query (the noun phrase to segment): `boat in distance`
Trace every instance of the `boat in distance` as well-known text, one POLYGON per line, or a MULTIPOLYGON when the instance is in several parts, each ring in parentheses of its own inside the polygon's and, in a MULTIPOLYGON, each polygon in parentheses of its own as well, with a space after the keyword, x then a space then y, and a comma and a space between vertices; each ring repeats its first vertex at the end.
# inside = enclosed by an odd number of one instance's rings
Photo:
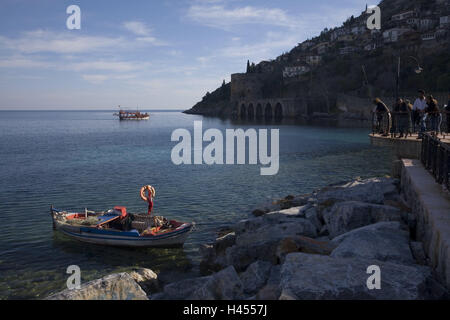
POLYGON ((181 222, 174 220, 168 220, 164 217, 145 214, 136 214, 128 213, 125 207, 116 206, 112 209, 105 212, 97 212, 85 210, 84 212, 71 212, 55 209, 52 205, 50 211, 54 229, 60 231, 68 237, 84 242, 101 245, 129 247, 181 247, 194 227, 195 223, 191 222, 181 222))
POLYGON ((133 111, 129 110, 124 110, 120 109, 119 112, 114 114, 114 115, 119 117, 119 120, 148 120, 150 116, 148 113, 141 113, 140 111, 134 110, 133 111))

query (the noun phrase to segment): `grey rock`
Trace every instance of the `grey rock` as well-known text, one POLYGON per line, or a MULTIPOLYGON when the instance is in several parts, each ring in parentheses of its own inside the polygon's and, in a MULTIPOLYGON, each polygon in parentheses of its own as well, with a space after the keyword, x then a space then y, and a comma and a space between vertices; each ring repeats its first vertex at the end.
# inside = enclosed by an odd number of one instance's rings
POLYGON ((280 241, 277 248, 276 253, 278 260, 278 262, 283 263, 286 255, 293 252, 300 252, 316 254, 328 255, 338 246, 328 240, 323 240, 313 239, 308 237, 302 236, 295 236, 286 238, 280 241))
POLYGON ((75 289, 71 290, 67 289, 63 291, 50 296, 46 299, 51 300, 148 300, 147 294, 144 291, 129 274, 124 272, 125 273, 118 273, 109 275, 99 279, 82 284, 80 289, 75 289))
MULTIPOLYGON (((165 286, 161 295, 158 295, 158 299, 165 300, 180 300, 185 299, 189 296, 195 291, 200 288, 211 279, 212 276, 203 276, 205 277, 200 277, 187 279, 171 283, 165 286)), ((155 299, 155 297, 152 298, 155 299)))
POLYGON ((231 266, 216 273, 209 277, 201 286, 196 288, 187 298, 189 300, 228 300, 243 299, 243 286, 242 282, 233 266, 231 266))
POLYGON ((389 206, 373 204, 356 201, 349 201, 347 202, 338 202, 329 210, 325 211, 323 215, 324 220, 330 235, 333 238, 339 235, 360 227, 382 221, 401 221, 401 212, 399 209, 389 206))
POLYGON ((411 241, 410 244, 411 251, 416 262, 421 265, 425 265, 427 264, 427 260, 425 251, 424 250, 423 243, 421 242, 415 241, 411 241))
POLYGON ((217 238, 214 244, 214 248, 217 254, 218 253, 225 251, 225 249, 235 244, 236 239, 236 235, 235 232, 231 232, 219 238, 217 238))
POLYGON ((329 256, 300 253, 291 253, 286 258, 286 262, 282 265, 280 282, 281 290, 280 299, 370 299, 405 300, 426 299, 430 297, 427 288, 427 282, 431 275, 430 269, 422 266, 397 264, 369 259, 357 258, 350 259, 344 258, 334 258, 329 256), (371 265, 378 265, 381 270, 381 289, 368 290, 367 283, 369 275, 366 268, 371 265))
POLYGON ((160 288, 157 274, 150 269, 144 268, 138 268, 130 272, 130 276, 134 279, 147 294, 152 293, 154 293, 160 291, 160 288))
POLYGON ((270 271, 272 266, 272 264, 266 261, 262 261, 258 260, 247 267, 246 271, 241 274, 240 277, 244 287, 244 292, 247 294, 254 294, 266 284, 266 282, 270 275, 270 271))
POLYGON ((357 257, 362 258, 373 259, 381 261, 389 261, 398 263, 413 264, 414 260, 409 245, 409 233, 406 229, 406 226, 399 222, 381 222, 352 230, 333 239, 332 242, 339 246, 331 252, 331 257, 348 258, 352 258, 357 257))
POLYGON ((278 300, 281 293, 280 281, 281 277, 281 265, 276 265, 271 268, 269 277, 267 281, 265 286, 259 290, 255 297, 256 300, 278 300))
POLYGON ((373 178, 369 179, 352 181, 342 185, 326 187, 317 192, 316 194, 319 205, 328 206, 340 201, 358 201, 379 204, 383 204, 384 200, 398 194, 397 183, 396 179, 386 178, 373 178))
POLYGON ((311 207, 305 211, 305 218, 313 224, 316 228, 317 232, 320 232, 323 226, 322 222, 320 221, 316 207, 311 207))

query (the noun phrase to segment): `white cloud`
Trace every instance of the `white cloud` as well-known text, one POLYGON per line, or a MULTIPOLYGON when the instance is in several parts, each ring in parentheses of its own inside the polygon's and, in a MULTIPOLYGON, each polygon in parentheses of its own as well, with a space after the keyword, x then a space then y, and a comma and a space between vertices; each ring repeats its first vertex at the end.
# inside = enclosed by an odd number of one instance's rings
POLYGON ((298 26, 298 20, 293 18, 283 10, 278 8, 261 8, 250 6, 240 7, 232 9, 228 9, 223 5, 193 5, 188 9, 187 16, 188 18, 201 24, 212 27, 224 29, 229 29, 235 25, 244 24, 260 24, 294 28, 298 26))
POLYGON ((104 49, 110 47, 119 47, 123 45, 123 38, 113 38, 97 36, 78 36, 65 32, 57 33, 48 31, 38 30, 36 31, 25 32, 21 37, 15 38, 11 38, 0 36, 0 45, 16 52, 25 53, 50 52, 59 54, 82 53, 104 49))
POLYGON ((127 21, 129 22, 124 22, 123 25, 126 29, 130 31, 136 35, 141 36, 146 36, 150 35, 151 31, 151 29, 147 27, 147 26, 145 23, 137 21, 127 21))
POLYGON ((148 67, 149 63, 132 62, 122 61, 114 61, 98 60, 96 61, 88 61, 72 63, 68 64, 65 68, 75 71, 98 70, 104 70, 114 72, 126 72, 143 69, 144 67, 148 67))
POLYGON ((35 60, 23 57, 10 57, 6 58, 1 58, 0 61, 0 68, 47 68, 53 65, 45 61, 35 60))
POLYGON ((83 74, 82 77, 85 80, 93 84, 100 84, 108 80, 129 80, 135 78, 136 76, 135 74, 117 75, 97 74, 83 74))

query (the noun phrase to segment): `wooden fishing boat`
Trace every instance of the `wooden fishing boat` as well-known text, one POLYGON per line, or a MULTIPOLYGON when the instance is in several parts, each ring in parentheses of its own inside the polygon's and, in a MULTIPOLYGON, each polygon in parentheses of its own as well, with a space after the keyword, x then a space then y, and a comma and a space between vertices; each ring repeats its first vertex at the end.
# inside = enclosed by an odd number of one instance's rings
POLYGON ((141 113, 140 111, 136 111, 122 110, 122 108, 119 112, 120 113, 113 114, 119 117, 119 120, 148 120, 150 116, 149 115, 148 113, 141 113))
POLYGON ((132 214, 126 212, 126 208, 117 206, 113 209, 105 212, 97 212, 85 210, 85 212, 70 212, 56 209, 51 206, 51 214, 53 222, 53 228, 74 239, 85 242, 102 245, 133 247, 178 247, 183 245, 189 234, 194 229, 194 223, 180 222, 173 220, 168 220, 162 217, 143 214, 132 214))

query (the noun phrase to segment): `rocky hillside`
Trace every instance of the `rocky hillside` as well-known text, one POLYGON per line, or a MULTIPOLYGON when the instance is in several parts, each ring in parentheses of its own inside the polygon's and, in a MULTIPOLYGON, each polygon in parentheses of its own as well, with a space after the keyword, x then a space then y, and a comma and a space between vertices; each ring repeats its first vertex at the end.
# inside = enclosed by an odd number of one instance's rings
MULTIPOLYGON (((397 92, 396 79, 398 58, 401 58, 399 94, 411 99, 419 87, 436 95, 447 92, 450 87, 450 73, 444 70, 450 70, 450 0, 384 0, 379 5, 382 15, 381 30, 369 30, 366 25, 369 15, 364 11, 358 16, 349 18, 338 28, 324 30, 320 35, 300 43, 296 47, 273 60, 256 63, 249 62, 245 75, 261 74, 259 99, 303 98, 307 101, 309 112, 323 112, 332 113, 339 112, 338 95, 344 94, 358 98, 371 99, 377 96, 384 97, 395 97, 397 92), (420 73, 415 72, 419 67, 424 70, 420 73)), ((208 93, 191 109, 186 112, 220 116, 228 108, 232 108, 237 100, 249 98, 242 94, 238 97, 232 95, 234 85, 233 81, 223 85, 212 93, 208 93)))

